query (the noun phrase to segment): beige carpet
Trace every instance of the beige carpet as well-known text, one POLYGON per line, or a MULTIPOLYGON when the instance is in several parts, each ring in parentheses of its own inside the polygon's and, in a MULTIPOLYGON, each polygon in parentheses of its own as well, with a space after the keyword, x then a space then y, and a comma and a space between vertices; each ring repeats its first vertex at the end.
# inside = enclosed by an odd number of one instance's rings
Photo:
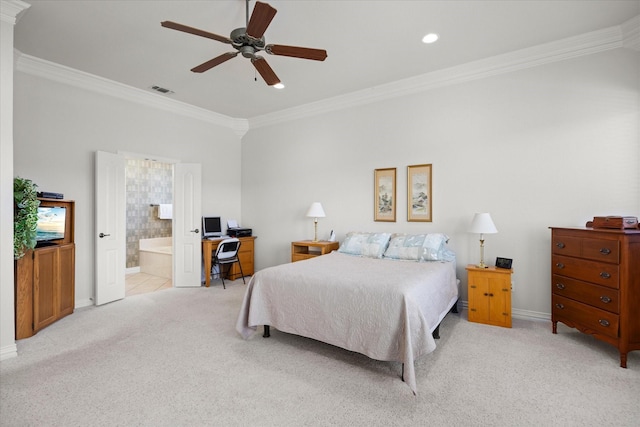
POLYGON ((400 379, 401 364, 371 360, 367 357, 272 329, 272 338, 264 339, 259 334, 244 342, 234 328, 245 286, 240 281, 230 282, 225 291, 218 283, 210 288, 172 289, 132 297, 100 307, 85 308, 39 332, 34 338, 18 341, 19 357, 0 362, 0 426, 293 426, 316 425, 379 426, 431 425, 546 426, 640 426, 640 352, 630 352, 627 369, 620 368, 616 349, 561 325, 557 336, 551 333, 550 323, 515 320, 513 330, 469 323, 465 314, 448 314, 441 327, 441 337, 435 352, 416 361, 418 393, 417 397, 400 379))

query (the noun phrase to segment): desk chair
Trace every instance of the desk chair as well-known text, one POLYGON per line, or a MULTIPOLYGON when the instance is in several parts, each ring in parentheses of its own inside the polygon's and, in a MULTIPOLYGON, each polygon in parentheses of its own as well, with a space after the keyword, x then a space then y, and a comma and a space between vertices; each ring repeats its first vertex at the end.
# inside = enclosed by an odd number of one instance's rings
POLYGON ((224 281, 223 266, 228 265, 226 274, 230 269, 232 264, 238 263, 244 284, 246 284, 240 260, 238 254, 241 242, 236 238, 230 238, 222 241, 218 246, 212 260, 212 270, 209 274, 214 274, 216 266, 218 267, 218 272, 219 276, 222 280, 223 288, 226 289, 224 281))

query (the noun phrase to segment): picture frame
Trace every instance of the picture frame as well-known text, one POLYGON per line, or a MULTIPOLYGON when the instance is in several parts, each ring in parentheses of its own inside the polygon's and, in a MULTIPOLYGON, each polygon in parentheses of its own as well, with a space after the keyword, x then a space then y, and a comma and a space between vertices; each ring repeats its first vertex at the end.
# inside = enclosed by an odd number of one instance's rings
POLYGON ((374 221, 392 222, 396 222, 396 168, 385 168, 383 169, 375 169, 374 174, 374 221))
POLYGON ((407 220, 410 222, 432 222, 432 164, 422 164, 420 165, 409 165, 407 171, 407 220))

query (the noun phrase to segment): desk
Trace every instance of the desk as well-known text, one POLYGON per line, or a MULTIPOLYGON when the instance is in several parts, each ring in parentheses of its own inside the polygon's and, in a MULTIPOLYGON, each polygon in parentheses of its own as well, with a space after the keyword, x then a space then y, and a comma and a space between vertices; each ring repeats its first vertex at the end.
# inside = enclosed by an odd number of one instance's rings
MULTIPOLYGON (((250 276, 254 274, 254 241, 257 236, 252 236, 248 237, 240 237, 239 239, 241 243, 238 255, 241 263, 243 272, 245 276, 250 276)), ((202 239, 202 253, 204 264, 205 286, 210 287, 211 278, 212 256, 219 245, 224 239, 214 239, 216 240, 202 239)), ((239 264, 233 264, 229 273, 231 280, 234 280, 243 276, 238 265, 239 264)))

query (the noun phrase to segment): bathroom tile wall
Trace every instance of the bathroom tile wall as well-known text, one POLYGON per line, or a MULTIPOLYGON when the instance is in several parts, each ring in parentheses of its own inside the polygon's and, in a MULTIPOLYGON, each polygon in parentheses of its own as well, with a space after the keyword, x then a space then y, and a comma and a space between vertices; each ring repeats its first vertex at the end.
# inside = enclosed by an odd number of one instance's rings
POLYGON ((127 241, 127 253, 126 268, 139 267, 138 243, 140 239, 160 237, 167 237, 172 235, 172 219, 158 219, 158 207, 153 205, 172 203, 173 165, 150 160, 128 159, 126 166, 126 175, 127 213, 126 217, 127 241))

